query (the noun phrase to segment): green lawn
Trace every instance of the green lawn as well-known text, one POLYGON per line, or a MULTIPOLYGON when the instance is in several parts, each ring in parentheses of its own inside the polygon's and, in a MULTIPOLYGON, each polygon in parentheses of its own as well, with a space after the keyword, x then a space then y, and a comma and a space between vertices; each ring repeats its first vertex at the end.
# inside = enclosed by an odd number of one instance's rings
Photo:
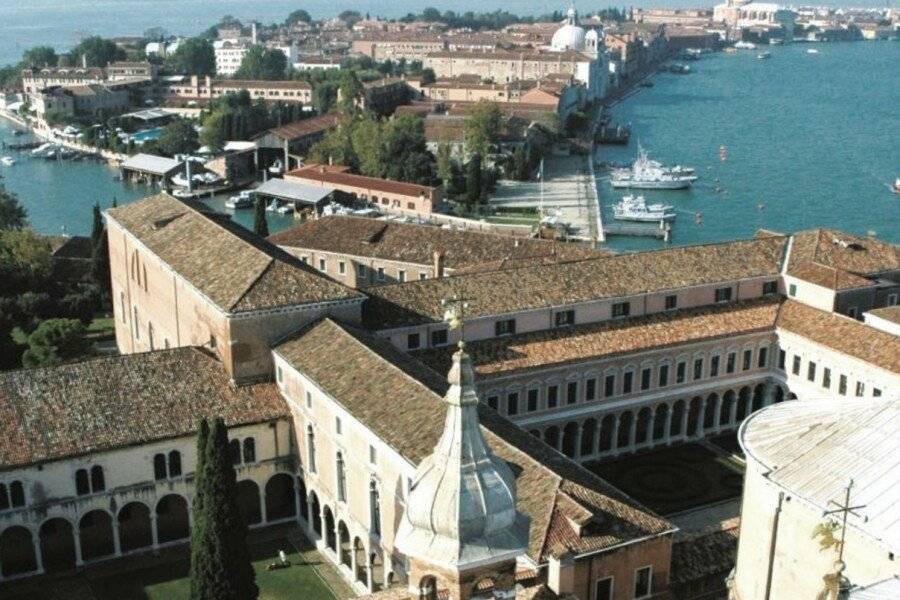
POLYGON ((741 496, 743 479, 743 466, 731 457, 718 454, 699 444, 693 443, 644 453, 617 460, 591 463, 585 466, 653 510, 664 515, 671 514, 741 496))
MULTIPOLYGON (((287 540, 281 539, 251 546, 257 583, 260 589, 260 600, 302 599, 307 600, 335 600, 334 596, 318 576, 311 565, 302 563, 299 554, 287 540), (292 567, 270 571, 266 571, 266 566, 275 561, 278 553, 282 548, 288 554, 292 567)), ((91 581, 91 586, 98 600, 190 600, 188 572, 189 561, 182 561, 124 573, 114 576, 91 581)))

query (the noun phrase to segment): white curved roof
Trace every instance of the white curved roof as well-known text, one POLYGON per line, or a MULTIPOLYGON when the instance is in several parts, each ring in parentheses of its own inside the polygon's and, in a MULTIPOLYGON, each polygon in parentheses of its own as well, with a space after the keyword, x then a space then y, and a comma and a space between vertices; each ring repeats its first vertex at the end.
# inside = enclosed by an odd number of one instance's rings
POLYGON ((790 401, 768 407, 752 415, 741 428, 738 438, 749 460, 757 461, 766 470, 771 481, 823 509, 832 509, 828 501, 842 501, 849 479, 854 480, 850 501, 855 505, 866 505, 858 511, 863 518, 850 516, 848 522, 895 551, 900 550, 900 415, 900 405, 897 401, 873 399, 843 399, 839 401, 790 401))
POLYGON ((576 25, 566 24, 556 31, 552 37, 551 48, 555 51, 562 51, 569 50, 582 51, 585 47, 585 29, 576 25))

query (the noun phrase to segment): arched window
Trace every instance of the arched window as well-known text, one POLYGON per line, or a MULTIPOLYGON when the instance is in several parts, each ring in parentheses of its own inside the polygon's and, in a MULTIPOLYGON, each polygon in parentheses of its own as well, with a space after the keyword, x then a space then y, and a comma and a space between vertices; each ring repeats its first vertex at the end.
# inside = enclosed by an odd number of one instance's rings
POLYGON ((229 443, 229 455, 231 459, 232 464, 236 465, 241 463, 241 452, 240 441, 236 439, 232 439, 229 443))
POLYGON ((182 472, 181 457, 180 452, 176 450, 169 451, 168 460, 168 471, 169 477, 175 477, 180 476, 182 472))
POLYGON ((164 454, 160 453, 155 454, 153 461, 154 471, 154 476, 156 480, 163 480, 167 478, 166 459, 164 454))
POLYGON ((138 310, 137 306, 133 306, 133 321, 134 335, 135 339, 139 339, 139 327, 138 314, 138 310))
POLYGON ((90 493, 90 488, 88 474, 86 469, 78 469, 75 476, 76 484, 76 491, 77 495, 85 495, 90 493))
POLYGON ((94 493, 106 490, 105 489, 105 482, 103 469, 100 465, 96 465, 91 468, 91 489, 94 493))
POLYGON ((243 440, 243 459, 244 463, 251 463, 256 462, 255 445, 255 438, 249 437, 243 440))
POLYGON ((419 600, 437 600, 437 582, 434 576, 426 576, 422 578, 419 587, 419 600))
POLYGON ((307 443, 309 470, 312 472, 316 472, 315 435, 312 427, 310 424, 307 428, 307 443))
POLYGON ((338 500, 344 502, 346 501, 346 478, 344 461, 341 452, 338 452, 336 457, 337 479, 337 490, 338 500))
POLYGON ((122 322, 123 324, 127 323, 127 312, 124 292, 120 292, 120 309, 122 322))
POLYGON ((10 500, 13 508, 25 506, 25 498, 24 487, 20 481, 13 481, 10 485, 9 492, 10 490, 10 500))
POLYGON ((376 481, 371 481, 370 484, 370 530, 372 534, 380 537, 381 533, 380 498, 378 491, 376 481))

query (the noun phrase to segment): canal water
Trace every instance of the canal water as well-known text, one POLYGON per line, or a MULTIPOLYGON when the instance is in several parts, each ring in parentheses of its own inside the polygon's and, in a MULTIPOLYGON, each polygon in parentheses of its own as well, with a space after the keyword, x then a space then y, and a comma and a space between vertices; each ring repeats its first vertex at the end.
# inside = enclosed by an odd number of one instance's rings
MULTIPOLYGON (((633 134, 629 147, 601 146, 599 160, 632 161, 638 141, 659 162, 695 167, 700 178, 688 191, 642 191, 648 202, 672 204, 678 213, 673 231, 673 244, 694 244, 751 236, 759 228, 789 231, 818 226, 839 228, 859 235, 872 231, 880 238, 900 244, 900 196, 891 193, 890 185, 900 174, 900 84, 896 74, 900 58, 900 42, 858 42, 810 45, 798 44, 759 49, 772 51, 771 60, 757 59, 758 50, 711 54, 689 64, 694 72, 688 75, 660 74, 653 76, 654 88, 643 88, 611 110, 615 121, 632 124, 633 134), (720 160, 719 146, 727 147, 727 159, 720 160), (696 223, 696 213, 702 215, 702 224, 696 223), (817 54, 806 53, 815 46, 817 54)), ((610 238, 610 246, 619 249, 659 248, 663 242, 647 238, 610 238)), ((605 220, 611 220, 611 205, 626 192, 612 189, 607 180, 599 181, 605 220)))
MULTIPOLYGON (((634 157, 637 139, 659 161, 696 167, 700 180, 688 191, 645 192, 648 201, 672 204, 679 213, 674 226, 673 244, 692 244, 752 236, 759 227, 787 231, 817 226, 837 227, 861 235, 873 230, 880 238, 900 243, 900 196, 892 194, 888 186, 900 173, 900 83, 894 71, 900 57, 900 44, 888 42, 818 44, 819 54, 806 54, 807 44, 771 48, 771 60, 757 60, 755 51, 708 55, 691 65, 694 73, 687 75, 656 74, 653 88, 643 89, 612 109, 615 120, 632 124, 634 135, 629 147, 602 146, 600 160, 626 161, 634 157), (727 147, 727 160, 720 161, 719 146, 727 147), (702 213, 702 225, 696 224, 695 213, 702 213)), ((106 208, 114 198, 122 204, 155 192, 152 188, 115 181, 116 170, 96 161, 59 162, 36 159, 8 150, 0 151, 19 160, 14 167, 0 167, 6 186, 18 194, 35 229, 45 233, 88 234, 91 207, 96 201, 106 208)), ((661 247, 662 242, 646 238, 612 238, 609 245, 620 250, 661 247)), ((612 202, 622 195, 603 181, 599 183, 607 220, 612 202)), ((292 218, 269 213, 270 231, 276 232, 294 223, 292 218)), ((10 124, 0 119, 0 141, 16 143, 24 137, 13 137, 10 124)), ((235 211, 235 221, 252 227, 252 209, 235 211)), ((224 197, 204 201, 224 212, 224 197)))

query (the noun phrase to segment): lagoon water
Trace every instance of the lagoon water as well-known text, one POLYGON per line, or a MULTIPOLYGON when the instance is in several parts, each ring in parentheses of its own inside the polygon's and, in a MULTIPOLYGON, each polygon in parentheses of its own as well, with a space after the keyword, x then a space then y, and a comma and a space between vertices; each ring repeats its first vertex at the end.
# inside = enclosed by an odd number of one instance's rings
MULTIPOLYGON (((636 139, 659 161, 694 166, 701 178, 690 191, 646 192, 649 201, 672 203, 680 213, 674 226, 674 244, 691 244, 751 236, 759 227, 787 231, 822 225, 861 234, 874 231, 880 238, 900 243, 900 196, 892 194, 888 186, 900 173, 900 83, 895 74, 900 61, 900 44, 888 42, 818 44, 819 54, 807 54, 805 44, 771 48, 771 60, 757 60, 755 51, 709 55, 691 65, 694 73, 685 76, 666 74, 654 76, 655 87, 641 90, 612 109, 615 120, 633 124, 634 138, 630 147, 602 146, 601 159, 623 161, 634 157, 636 139), (719 146, 727 146, 727 161, 719 160, 719 146), (702 225, 695 224, 695 213, 702 212, 702 225)), ((20 160, 14 167, 0 167, 7 187, 16 192, 27 209, 32 225, 41 232, 83 234, 90 230, 90 207, 96 202, 107 207, 114 197, 120 204, 154 192, 147 187, 114 181, 115 170, 95 161, 60 163, 35 159, 3 150, 20 160)), ((609 244, 616 249, 658 248, 662 243, 648 238, 613 238, 609 244)), ((600 185, 605 209, 621 194, 602 181, 600 185)), ((290 225, 293 219, 270 214, 270 230, 274 232, 290 225)), ((0 141, 14 142, 9 124, 0 120, 0 141)), ((250 226, 253 211, 243 210, 235 214, 237 222, 250 226)), ((222 210, 224 199, 208 200, 209 205, 222 210)))

